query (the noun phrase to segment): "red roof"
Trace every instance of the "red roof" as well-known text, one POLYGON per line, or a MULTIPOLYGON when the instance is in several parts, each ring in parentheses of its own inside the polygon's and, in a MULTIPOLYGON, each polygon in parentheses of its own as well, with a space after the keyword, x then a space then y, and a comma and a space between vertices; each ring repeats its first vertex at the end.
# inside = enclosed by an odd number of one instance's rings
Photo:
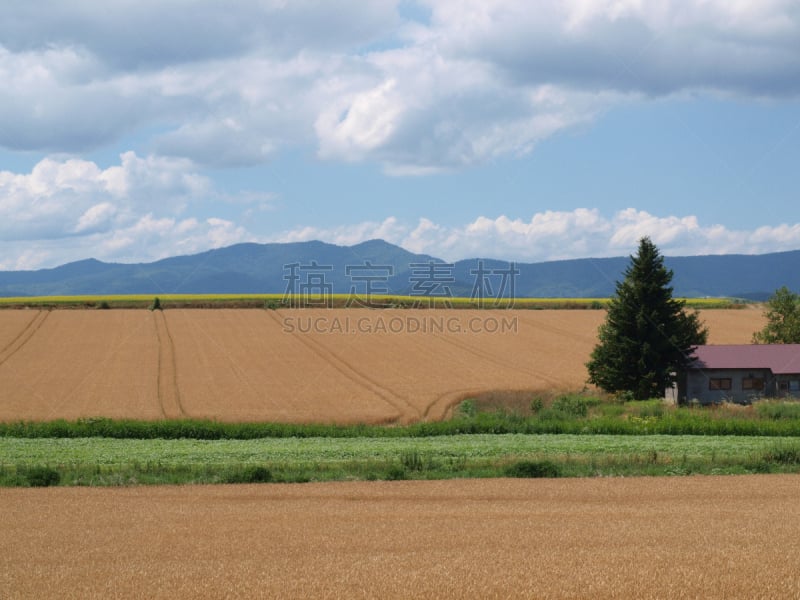
POLYGON ((694 352, 696 359, 689 368, 702 369, 770 369, 773 374, 795 374, 800 373, 800 344, 751 344, 749 345, 712 345, 698 346, 694 352))

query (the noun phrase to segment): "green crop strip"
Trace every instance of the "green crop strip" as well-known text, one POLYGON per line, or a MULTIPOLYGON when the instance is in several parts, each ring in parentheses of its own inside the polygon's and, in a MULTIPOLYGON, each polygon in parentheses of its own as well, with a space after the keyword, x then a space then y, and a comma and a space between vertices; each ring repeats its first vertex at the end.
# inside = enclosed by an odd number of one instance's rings
MULTIPOLYGON (((367 305, 378 308, 445 308, 552 309, 602 309, 609 303, 609 298, 522 298, 502 299, 487 302, 465 297, 439 297, 384 295, 373 295, 368 298, 355 298, 348 294, 333 294, 325 297, 325 302, 332 308, 343 308, 367 305)), ((319 298, 295 297, 280 294, 158 294, 162 308, 206 308, 223 307, 246 308, 296 308, 306 306, 319 307, 319 298)), ((27 307, 42 308, 149 308, 154 300, 154 295, 86 295, 66 296, 0 297, 0 307, 13 308, 27 307)), ((744 305, 739 300, 727 298, 685 298, 687 306, 694 308, 712 309, 721 308, 738 308, 744 305)))
POLYGON ((300 438, 241 440, 123 440, 103 438, 43 439, 0 438, 0 485, 36 485, 42 475, 51 474, 51 481, 69 485, 104 485, 278 481, 290 482, 363 479, 437 479, 457 477, 536 476, 537 472, 553 476, 674 475, 697 473, 800 472, 800 445, 795 438, 659 436, 480 434, 422 438, 300 438))

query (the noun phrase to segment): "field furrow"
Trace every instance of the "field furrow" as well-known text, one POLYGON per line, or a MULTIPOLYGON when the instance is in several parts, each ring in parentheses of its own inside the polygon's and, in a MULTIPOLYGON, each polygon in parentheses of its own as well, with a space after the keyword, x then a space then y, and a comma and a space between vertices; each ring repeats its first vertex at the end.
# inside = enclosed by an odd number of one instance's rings
POLYGON ((188 416, 183 411, 180 398, 180 390, 177 384, 176 361, 173 341, 169 331, 166 318, 163 311, 153 311, 153 315, 158 343, 158 366, 157 383, 159 404, 164 417, 172 419, 188 416))
POLYGON ((28 420, 43 420, 99 416, 153 419, 162 417, 157 390, 158 346, 150 312, 138 310, 90 311, 80 310, 51 311, 38 331, 0 367, 0 419, 5 421, 28 420))
MULTIPOLYGON (((397 410, 398 414, 403 416, 402 420, 407 423, 414 418, 418 418, 420 414, 414 406, 408 403, 406 399, 398 395, 393 391, 385 387, 358 368, 356 363, 340 356, 309 335, 297 334, 292 338, 304 345, 319 358, 353 381, 355 385, 361 386, 374 393, 397 410)), ((279 325, 283 325, 279 318, 272 310, 265 314, 279 325)))
POLYGON ((23 347, 40 328, 49 315, 49 311, 38 311, 22 330, 7 344, 0 351, 0 367, 10 358, 23 347))
MULTIPOLYGON (((231 309, 106 310, 0 311, 0 420, 72 418, 98 416, 150 419, 185 416, 233 421, 404 423, 421 419, 441 419, 464 397, 497 390, 562 391, 582 389, 587 376, 585 367, 606 312, 599 310, 474 310, 354 309, 281 310, 231 309)), ((710 343, 746 343, 765 321, 759 309, 700 311, 710 329, 710 343)))
POLYGON ((320 421, 327 422, 392 422, 404 416, 371 388, 355 381, 351 372, 345 374, 341 365, 319 355, 292 335, 283 332, 279 323, 265 316, 262 311, 222 310, 215 311, 181 310, 169 311, 170 326, 175 344, 179 387, 184 410, 190 415, 228 420, 320 421))

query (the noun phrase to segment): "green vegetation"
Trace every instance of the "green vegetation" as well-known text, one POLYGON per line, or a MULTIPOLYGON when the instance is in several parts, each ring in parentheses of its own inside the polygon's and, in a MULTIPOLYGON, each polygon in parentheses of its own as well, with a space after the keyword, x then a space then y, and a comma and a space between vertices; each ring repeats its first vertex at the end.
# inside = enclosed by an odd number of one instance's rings
POLYGON ((750 406, 678 407, 660 400, 635 401, 581 394, 567 394, 545 397, 516 392, 494 393, 463 400, 450 420, 404 426, 249 423, 224 423, 209 421, 119 421, 107 419, 0 424, 0 485, 13 486, 303 482, 307 481, 433 479, 464 477, 555 477, 800 472, 800 402, 762 401, 750 406))
POLYGON ((273 477, 270 470, 263 466, 250 466, 246 467, 234 466, 222 480, 226 483, 266 483, 272 481, 273 477))
POLYGON ((51 439, 0 438, 0 485, 120 485, 170 483, 243 483, 394 479, 437 479, 463 477, 521 477, 666 475, 771 472, 800 472, 800 441, 790 438, 682 436, 648 436, 482 434, 415 438, 292 438, 249 440, 118 440, 105 438, 51 439), (56 474, 34 480, 32 473, 56 474))
POLYGON ((603 398, 594 395, 566 394, 549 398, 522 393, 496 394, 464 400, 456 409, 452 419, 438 422, 422 422, 405 426, 261 423, 232 423, 204 420, 178 420, 144 421, 95 418, 66 421, 0 423, 0 437, 25 438, 98 438, 153 440, 157 439, 244 440, 271 438, 419 438, 475 434, 512 434, 717 435, 778 437, 783 436, 800 436, 800 403, 789 401, 761 401, 749 406, 728 404, 705 407, 675 406, 660 400, 628 401, 613 397, 603 398))
POLYGON ((19 470, 20 474, 26 478, 29 487, 46 487, 60 484, 60 473, 56 470, 52 468, 43 466, 33 466, 26 469, 19 470))
MULTIPOLYGON (((286 297, 282 294, 164 294, 159 296, 159 304, 164 308, 260 308, 275 309, 305 306, 302 297, 286 297)), ((154 298, 150 295, 132 295, 100 296, 85 295, 73 296, 0 297, 0 308, 144 308, 151 308, 154 298)), ((371 296, 368 303, 355 301, 347 294, 334 294, 331 298, 332 307, 340 308, 366 305, 377 308, 480 308, 479 301, 468 298, 422 298, 418 296, 371 296)), ((484 308, 543 309, 569 309, 596 310, 605 308, 609 302, 609 298, 517 298, 512 300, 502 300, 497 305, 484 303, 484 308)), ((685 299, 686 305, 696 308, 715 309, 739 308, 743 306, 740 300, 725 298, 685 299)), ((316 298, 305 299, 316 302, 316 298)))
POLYGON ((640 240, 638 251, 625 271, 623 281, 617 282, 615 295, 610 301, 606 320, 599 330, 599 340, 587 365, 590 382, 610 393, 627 392, 635 399, 642 400, 659 395, 675 382, 675 373, 681 371, 692 359, 692 347, 706 343, 708 331, 701 324, 696 313, 684 312, 684 303, 673 298, 670 283, 674 274, 664 266, 664 259, 649 238, 645 237, 640 240))
POLYGON ((765 313, 767 323, 762 330, 753 334, 753 343, 762 344, 793 344, 800 343, 800 295, 792 292, 785 286, 778 289, 768 302, 765 313))
POLYGON ((775 401, 771 402, 759 402, 754 405, 756 412, 760 418, 779 420, 800 420, 800 403, 796 402, 788 402, 775 401))
POLYGON ((507 466, 505 470, 505 475, 509 477, 526 478, 553 478, 561 476, 561 468, 555 463, 551 461, 532 461, 529 460, 513 463, 507 466))

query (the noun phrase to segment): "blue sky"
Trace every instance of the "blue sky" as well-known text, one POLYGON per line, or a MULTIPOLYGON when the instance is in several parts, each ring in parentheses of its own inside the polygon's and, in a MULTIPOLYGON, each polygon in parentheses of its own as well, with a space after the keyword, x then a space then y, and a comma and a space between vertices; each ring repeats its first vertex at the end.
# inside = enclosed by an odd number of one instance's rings
POLYGON ((800 248, 800 43, 800 7, 795 1, 732 2, 725 0, 640 2, 632 0, 371 2, 197 2, 144 0, 103 5, 81 0, 11 3, 0 29, 0 269, 39 269, 89 257, 121 262, 144 261, 242 242, 322 240, 346 245, 376 237, 449 260, 478 256, 529 261, 630 254, 641 236, 649 234, 666 255, 772 252, 800 248))

